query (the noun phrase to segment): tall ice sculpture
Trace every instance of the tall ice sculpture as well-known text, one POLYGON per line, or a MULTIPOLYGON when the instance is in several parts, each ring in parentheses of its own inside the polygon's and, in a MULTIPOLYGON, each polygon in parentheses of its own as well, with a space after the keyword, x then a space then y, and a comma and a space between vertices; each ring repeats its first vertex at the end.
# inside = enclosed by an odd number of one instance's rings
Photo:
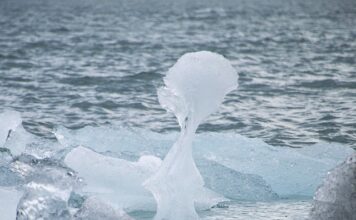
POLYGON ((223 101, 226 94, 237 88, 238 84, 238 74, 227 59, 218 54, 206 51, 188 53, 182 56, 173 67, 170 68, 164 79, 165 86, 157 91, 160 104, 167 110, 174 113, 181 128, 181 132, 178 139, 166 156, 159 170, 144 183, 145 187, 152 192, 157 203, 157 212, 154 220, 190 220, 199 219, 195 209, 195 203, 203 198, 206 191, 204 187, 204 182, 195 164, 192 154, 192 140, 199 125, 204 119, 217 110, 223 101))

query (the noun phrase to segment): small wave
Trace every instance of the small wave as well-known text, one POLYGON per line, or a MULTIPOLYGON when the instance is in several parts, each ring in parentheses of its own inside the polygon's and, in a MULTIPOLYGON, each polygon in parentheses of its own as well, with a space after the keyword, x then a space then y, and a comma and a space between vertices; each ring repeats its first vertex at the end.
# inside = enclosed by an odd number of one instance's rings
POLYGON ((68 28, 64 27, 57 27, 59 28, 54 28, 50 30, 50 32, 55 33, 66 33, 70 31, 68 28))
POLYGON ((323 80, 316 80, 309 82, 303 82, 299 84, 295 85, 298 87, 300 86, 301 87, 317 89, 337 89, 341 88, 356 89, 356 81, 347 82, 343 81, 336 80, 332 79, 327 79, 323 80))

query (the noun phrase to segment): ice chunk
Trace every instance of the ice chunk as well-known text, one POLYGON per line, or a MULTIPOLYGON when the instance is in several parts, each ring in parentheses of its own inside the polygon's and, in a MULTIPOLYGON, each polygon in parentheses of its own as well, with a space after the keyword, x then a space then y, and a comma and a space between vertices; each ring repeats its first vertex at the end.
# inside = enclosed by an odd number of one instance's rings
POLYGON ((22 119, 21 118, 20 113, 13 111, 6 111, 2 113, 0 113, 0 147, 3 147, 8 137, 10 132, 16 130, 17 127, 22 123, 22 119))
POLYGON ((84 179, 87 184, 82 190, 88 194, 92 194, 103 200, 107 201, 119 208, 123 208, 127 210, 141 209, 142 210, 152 210, 154 206, 154 201, 151 194, 142 186, 142 182, 155 172, 162 162, 159 158, 152 156, 142 156, 137 162, 133 162, 125 160, 102 155, 95 152, 87 148, 82 147, 78 147, 69 152, 64 161, 67 165, 79 173, 84 179))
POLYGON ((208 160, 204 159, 197 160, 197 165, 204 179, 206 187, 230 199, 235 200, 261 201, 274 200, 279 198, 278 196, 265 181, 262 177, 252 174, 245 174, 226 167, 213 161, 208 160))
POLYGON ((109 204, 97 198, 93 197, 88 197, 85 201, 81 208, 75 215, 75 219, 78 220, 129 220, 133 220, 131 217, 126 214, 123 210, 116 208, 113 207, 109 204))
MULTIPOLYGON (((140 210, 144 210, 148 211, 155 210, 155 202, 152 194, 143 187, 142 183, 158 169, 162 160, 154 156, 146 155, 140 157, 138 161, 134 162, 126 160, 103 155, 83 147, 78 147, 69 152, 64 161, 69 166, 79 173, 80 176, 83 177, 86 184, 82 190, 88 195, 93 195, 102 200, 107 201, 116 208, 124 209, 127 211, 140 210)), ((203 201, 217 197, 216 194, 204 188, 205 192, 203 196, 199 197, 197 205, 201 208, 206 207, 203 201)))
MULTIPOLYGON (((155 198, 157 203, 157 212, 155 218, 157 220, 170 219, 168 220, 195 219, 199 218, 195 210, 195 205, 197 198, 201 198, 205 193, 204 182, 194 162, 192 154, 192 143, 196 130, 199 125, 205 118, 218 109, 226 94, 237 88, 237 82, 238 76, 235 70, 231 65, 229 61, 222 56, 217 54, 205 51, 190 53, 183 55, 169 71, 164 79, 165 87, 158 90, 158 95, 161 105, 169 111, 174 113, 181 128, 181 135, 166 156, 161 166, 157 172, 144 183, 145 187, 151 191, 155 198)), ((217 202, 206 200, 207 204, 217 202)))
POLYGON ((71 130, 64 127, 58 127, 55 132, 54 132, 59 142, 66 148, 82 146, 93 149, 94 151, 102 153, 108 153, 124 159, 129 156, 136 157, 135 160, 144 154, 153 154, 162 157, 167 154, 169 147, 174 143, 174 139, 179 135, 176 133, 172 133, 162 134, 143 129, 135 128, 136 129, 118 126, 96 127, 88 126, 81 129, 71 130))
POLYGON ((103 131, 103 129, 99 127, 91 127, 89 126, 81 129, 75 130, 70 130, 62 126, 58 126, 54 132, 55 135, 58 141, 65 147, 71 148, 80 146, 89 147, 93 149, 98 152, 105 152, 109 151, 118 153, 120 154, 125 151, 132 151, 139 152, 150 148, 149 144, 147 147, 146 138, 138 133, 134 129, 130 129, 121 127, 117 127, 113 128, 109 127, 103 131), (135 135, 133 139, 134 133, 135 135))
POLYGON ((18 191, 13 188, 4 188, 0 187, 0 215, 2 220, 12 220, 16 219, 16 212, 18 203, 22 195, 22 193, 18 191))
MULTIPOLYGON (((283 197, 305 196, 312 197, 318 185, 320 185, 327 172, 341 162, 354 151, 351 147, 333 143, 320 143, 297 149, 286 147, 275 147, 268 144, 259 139, 253 138, 249 138, 233 133, 217 133, 211 132, 197 134, 193 144, 193 157, 198 161, 208 159, 221 165, 227 169, 223 171, 228 175, 232 169, 239 173, 246 174, 253 174, 262 177, 275 193, 283 197)), ((102 152, 110 152, 114 155, 125 158, 138 158, 143 154, 152 154, 161 157, 167 154, 169 146, 171 146, 178 134, 174 133, 161 134, 141 129, 130 129, 110 127, 88 127, 78 130, 68 130, 63 128, 57 131, 59 134, 63 135, 63 139, 72 145, 79 144, 83 144, 95 150, 102 152)), ((215 170, 209 169, 208 164, 197 164, 199 170, 205 169, 202 174, 204 179, 210 176, 215 176, 215 170)), ((235 189, 234 195, 242 195, 239 189, 233 186, 233 182, 225 181, 225 188, 235 189)), ((269 195, 264 193, 256 197, 266 201, 271 197, 263 198, 263 195, 269 195)), ((248 197, 242 198, 238 199, 247 200, 252 197, 248 197)), ((257 179, 250 179, 249 182, 253 182, 257 179)), ((250 195, 247 191, 245 195, 250 195)))
POLYGON ((314 198, 314 202, 312 210, 310 215, 312 220, 333 220, 337 219, 344 220, 356 220, 356 153, 347 158, 346 161, 339 165, 327 174, 328 175, 324 181, 323 185, 316 191, 314 198))
POLYGON ((63 146, 54 141, 39 137, 32 134, 26 131, 22 125, 22 121, 20 113, 13 111, 7 111, 0 114, 0 151, 2 147, 9 150, 13 156, 17 156, 23 153, 29 154, 37 158, 42 159, 48 157, 52 157, 61 150, 63 149, 63 146))
POLYGON ((216 134, 214 133, 198 134, 196 145, 196 157, 203 156, 223 165, 239 172, 260 175, 272 188, 272 190, 282 197, 307 196, 312 196, 326 174, 328 170, 334 167, 355 151, 352 148, 335 144, 321 143, 303 148, 298 149, 294 149, 287 147, 274 147, 267 144, 261 140, 248 138, 235 134, 222 133, 216 134), (325 150, 330 151, 326 154, 325 150))
POLYGON ((64 147, 56 141, 40 137, 30 133, 25 130, 22 125, 19 125, 16 130, 10 133, 8 139, 3 146, 11 151, 12 155, 17 156, 23 153, 33 156, 38 159, 54 157, 61 151, 64 147))
POLYGON ((73 190, 80 186, 80 179, 77 178, 71 170, 63 166, 59 163, 53 160, 38 160, 26 155, 22 155, 19 159, 17 167, 19 171, 17 172, 22 172, 26 182, 25 187, 24 185, 25 192, 18 205, 18 213, 17 220, 48 219, 56 219, 60 220, 71 219, 70 207, 68 207, 68 201, 73 190))

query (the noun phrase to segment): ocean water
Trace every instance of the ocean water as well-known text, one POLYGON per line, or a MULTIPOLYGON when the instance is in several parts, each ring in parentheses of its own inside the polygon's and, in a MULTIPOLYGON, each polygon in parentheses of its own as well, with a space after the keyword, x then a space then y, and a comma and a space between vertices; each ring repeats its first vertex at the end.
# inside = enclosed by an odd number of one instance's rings
MULTIPOLYGON (((203 211, 199 213, 202 220, 267 220, 307 220, 309 212, 311 205, 310 201, 306 200, 301 200, 297 201, 291 200, 284 200, 286 201, 262 202, 253 203, 249 202, 230 203, 225 206, 227 207, 219 208, 214 208, 208 211, 203 211)), ((152 219, 155 213, 149 212, 136 212, 130 214, 140 220, 152 219)))
POLYGON ((172 114, 165 113, 157 101, 156 88, 162 85, 162 77, 180 56, 187 52, 202 50, 208 50, 222 54, 232 62, 240 76, 239 89, 230 94, 218 112, 201 125, 198 132, 209 131, 232 131, 250 137, 258 137, 275 146, 301 147, 323 140, 356 146, 356 125, 354 119, 356 115, 356 3, 352 0, 315 0, 311 1, 251 0, 129 0, 78 0, 74 1, 34 0, 1 0, 0 5, 0 109, 14 109, 22 113, 25 128, 35 134, 52 138, 51 130, 58 124, 71 128, 112 123, 123 124, 132 127, 141 127, 160 132, 168 132, 179 128, 172 114))
MULTIPOLYGON (((40 201, 38 196, 45 195, 49 202, 44 205, 55 213, 63 208, 65 216, 70 216, 64 201, 70 200, 69 208, 76 209, 80 206, 81 197, 74 199, 68 194, 81 178, 57 161, 65 147, 64 151, 78 143, 93 148, 105 143, 109 147, 118 145, 141 146, 137 151, 131 152, 124 148, 106 154, 132 161, 137 159, 144 150, 143 143, 160 148, 170 146, 179 127, 174 116, 162 109, 158 102, 156 90, 163 85, 162 79, 166 72, 180 56, 187 52, 206 50, 220 53, 230 60, 239 74, 239 88, 228 95, 220 109, 199 127, 198 132, 209 141, 198 141, 198 148, 208 145, 207 157, 218 162, 217 174, 222 170, 230 175, 232 182, 241 177, 239 166, 233 155, 226 155, 230 146, 236 147, 233 152, 239 152, 239 144, 245 147, 241 152, 249 153, 257 166, 251 166, 248 160, 240 160, 242 164, 258 177, 252 177, 252 182, 262 176, 262 186, 279 184, 272 171, 264 175, 253 170, 263 166, 261 155, 267 154, 270 159, 265 163, 283 171, 279 177, 284 177, 288 170, 299 170, 308 172, 329 169, 337 160, 330 160, 333 145, 341 150, 333 153, 338 160, 346 151, 342 146, 356 147, 356 0, 263 0, 75 0, 1 0, 0 5, 0 112, 10 109, 21 113, 24 128, 36 137, 18 129, 4 146, 19 147, 19 153, 26 144, 32 156, 11 157, 10 152, 14 153, 13 149, 0 148, 0 185, 21 187, 31 182, 53 186, 39 190, 36 184, 27 186, 19 207, 26 211, 26 201, 40 201), (147 131, 148 137, 131 136, 131 131, 124 130, 122 136, 104 128, 113 126, 147 131), (68 127, 69 133, 78 131, 79 136, 64 135, 71 144, 56 142, 54 131, 66 130, 60 126, 68 127), (228 145, 214 151, 215 140, 228 145), (88 135, 86 126, 101 127, 88 135), (310 162, 312 169, 303 169, 304 161, 310 162), (301 148, 304 153, 300 155, 290 148, 301 148), (288 163, 288 159, 297 155, 296 163, 288 163), (58 193, 66 199, 51 198, 58 193), (327 152, 314 155, 322 149, 324 145, 327 152), (281 157, 274 158, 274 151, 281 157), (315 149, 312 144, 320 143, 315 149), (259 139, 245 139, 240 136, 259 139)), ((311 205, 311 194, 306 197, 284 197, 271 201, 233 201, 224 206, 198 212, 202 219, 285 220, 303 220, 307 218, 311 205)), ((128 213, 137 219, 151 219, 155 212, 149 211, 134 211, 128 213)), ((162 157, 167 148, 161 148, 158 155, 162 157)), ((291 184, 288 178, 281 178, 283 183, 291 184)), ((303 191, 303 184, 295 185, 303 191)), ((217 184, 216 189, 225 189, 217 184)), ((294 172, 303 176, 305 172, 294 172)))

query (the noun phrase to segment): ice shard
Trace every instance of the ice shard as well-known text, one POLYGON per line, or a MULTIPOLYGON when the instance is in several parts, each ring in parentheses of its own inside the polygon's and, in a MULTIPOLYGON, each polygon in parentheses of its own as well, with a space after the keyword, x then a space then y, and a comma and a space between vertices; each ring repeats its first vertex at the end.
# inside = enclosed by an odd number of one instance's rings
POLYGON ((195 209, 195 204, 199 197, 203 197, 206 191, 203 179, 196 166, 192 154, 192 143, 196 130, 201 122, 212 113, 215 112, 223 101, 226 94, 237 88, 238 75, 228 60, 218 54, 205 51, 189 53, 182 56, 172 68, 170 68, 164 80, 165 86, 157 91, 160 103, 165 109, 174 113, 181 128, 181 132, 179 138, 170 150, 163 161, 159 170, 144 183, 145 187, 151 191, 154 196, 157 203, 157 209, 155 220, 164 220, 199 219, 195 209))

